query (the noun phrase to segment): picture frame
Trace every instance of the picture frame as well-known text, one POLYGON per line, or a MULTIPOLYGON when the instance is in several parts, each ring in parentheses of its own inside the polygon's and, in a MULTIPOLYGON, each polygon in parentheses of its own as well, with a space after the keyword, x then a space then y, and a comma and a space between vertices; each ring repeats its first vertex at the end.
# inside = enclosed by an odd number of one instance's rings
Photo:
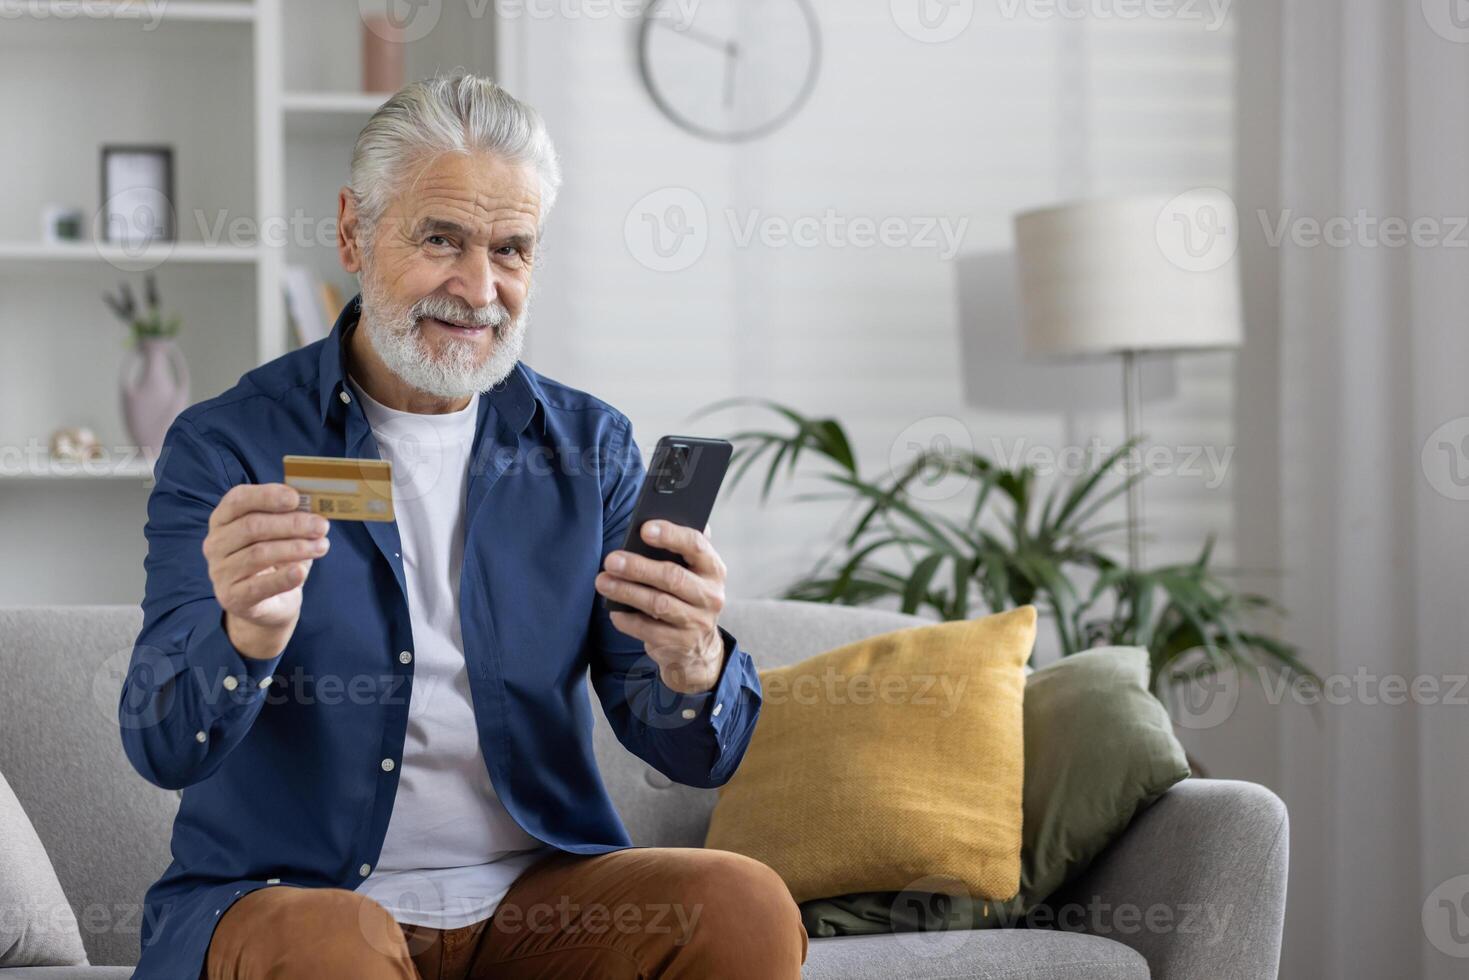
POLYGON ((101 197, 99 241, 136 247, 159 241, 174 241, 176 237, 176 221, 174 203, 174 152, 172 146, 109 144, 101 147, 101 197))

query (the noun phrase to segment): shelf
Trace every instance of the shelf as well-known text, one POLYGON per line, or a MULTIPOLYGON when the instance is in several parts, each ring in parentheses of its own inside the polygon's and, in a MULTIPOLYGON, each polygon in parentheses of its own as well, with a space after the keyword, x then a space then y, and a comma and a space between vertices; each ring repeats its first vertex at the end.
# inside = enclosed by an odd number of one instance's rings
POLYGON ((333 139, 354 140, 369 117, 390 97, 388 93, 330 92, 298 92, 283 93, 282 100, 287 135, 297 139, 333 139))
POLYGON ((158 243, 138 252, 118 244, 84 242, 52 244, 36 242, 0 241, 0 263, 99 263, 103 262, 125 270, 153 268, 166 262, 213 264, 253 264, 259 259, 260 249, 255 246, 212 245, 194 242, 158 243))
POLYGON ((146 0, 93 0, 82 6, 74 0, 29 0, 17 6, 21 15, 31 20, 145 20, 149 22, 215 22, 246 23, 254 21, 256 14, 253 2, 194 0, 187 2, 183 0, 146 0))
POLYGON ((337 113, 369 115, 381 106, 392 93, 328 92, 298 92, 284 92, 281 103, 287 112, 320 113, 337 113))
POLYGON ((89 482, 96 481, 151 481, 156 458, 141 451, 130 456, 87 460, 63 460, 45 456, 38 459, 18 460, 0 453, 0 482, 52 480, 89 482))

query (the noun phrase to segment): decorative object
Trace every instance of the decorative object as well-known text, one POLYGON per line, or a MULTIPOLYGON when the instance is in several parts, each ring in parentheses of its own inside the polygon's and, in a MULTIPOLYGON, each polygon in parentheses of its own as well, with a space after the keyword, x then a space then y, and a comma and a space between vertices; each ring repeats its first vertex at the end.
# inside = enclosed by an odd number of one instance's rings
MULTIPOLYGON (((1239 272, 1229 234, 1237 235, 1238 221, 1228 195, 1203 189, 1172 197, 1138 197, 1084 202, 1029 211, 1015 217, 1015 235, 1026 352, 1055 357, 1122 356, 1125 442, 1138 445, 1141 392, 1138 357, 1145 352, 1236 348, 1242 340, 1242 323, 1239 272)), ((1128 569, 1141 569, 1142 485, 1134 480, 1126 493, 1128 569)))
POLYGON ((154 276, 150 273, 145 278, 145 308, 139 307, 129 286, 123 283, 116 296, 104 294, 104 301, 131 330, 133 352, 125 361, 121 377, 122 410, 128 430, 135 443, 153 456, 158 456, 169 426, 190 400, 190 376, 186 361, 173 339, 180 327, 179 317, 163 317, 154 276))
POLYGON ((645 10, 638 45, 639 69, 644 86, 660 111, 684 131, 709 140, 731 142, 750 140, 769 134, 794 117, 813 92, 820 68, 821 52, 819 24, 809 0, 704 0, 692 6, 675 0, 654 0, 645 10), (692 12, 682 21, 686 6, 692 12))
POLYGON ((88 960, 82 941, 78 923, 43 844, 4 775, 0 773, 0 855, 0 907, 6 908, 6 915, 0 918, 0 971, 9 972, 11 968, 87 966, 88 960))
POLYGON ((103 146, 102 151, 102 203, 98 240, 133 247, 146 246, 157 241, 173 241, 175 232, 173 149, 166 146, 103 146))
POLYGON ((406 77, 406 51, 401 22, 385 14, 377 15, 364 15, 362 34, 362 90, 369 93, 392 93, 402 87, 406 77))
POLYGON ((766 699, 751 742, 737 771, 720 790, 703 846, 754 856, 779 873, 797 902, 848 892, 906 888, 919 878, 932 876, 935 890, 1009 901, 1019 890, 1022 836, 1024 667, 1036 638, 1036 609, 1026 607, 982 618, 902 629, 850 643, 795 664, 759 672, 766 699))
POLYGON ((85 217, 82 209, 66 205, 51 204, 44 207, 42 217, 42 241, 47 244, 55 244, 80 241, 83 236, 85 217))
POLYGON ((100 458, 103 454, 102 448, 96 434, 88 427, 66 427, 58 429, 52 433, 49 442, 50 455, 53 459, 69 461, 84 461, 100 458))
POLYGON ((1024 812, 1020 894, 1012 904, 962 897, 947 902, 935 894, 922 901, 901 901, 893 891, 856 893, 802 903, 803 920, 811 937, 1010 926, 1083 872, 1104 848, 1123 835, 1135 816, 1190 773, 1184 750, 1172 731, 1166 709, 1149 691, 1148 651, 1135 647, 1108 647, 1087 651, 1038 669, 1027 678, 1024 699, 1024 812))
POLYGON ((1041 500, 1034 467, 1005 468, 971 450, 930 447, 888 477, 864 478, 846 431, 836 419, 807 417, 787 406, 741 398, 714 403, 699 414, 747 402, 769 407, 793 426, 794 432, 751 430, 729 435, 736 446, 728 485, 733 488, 761 455, 772 454, 761 492, 763 502, 782 469, 794 476, 798 457, 819 459, 827 468, 815 475, 833 488, 833 493, 803 495, 802 499, 849 499, 855 512, 842 519, 840 538, 811 571, 785 589, 784 598, 852 605, 897 600, 904 613, 931 609, 943 620, 968 619, 977 603, 992 612, 1033 603, 1050 616, 1063 656, 1103 644, 1147 647, 1152 660, 1150 688, 1161 696, 1173 686, 1217 672, 1258 665, 1286 678, 1316 685, 1320 680, 1298 658, 1296 649, 1267 633, 1257 618, 1281 610, 1264 596, 1239 592, 1211 568, 1212 540, 1206 541, 1196 562, 1138 570, 1122 566, 1101 547, 1115 526, 1096 522, 1098 512, 1144 472, 1109 481, 1108 473, 1133 445, 1127 443, 1071 481, 1058 481, 1041 500), (962 481, 955 494, 973 494, 964 511, 936 507, 911 492, 909 486, 936 473, 962 481))

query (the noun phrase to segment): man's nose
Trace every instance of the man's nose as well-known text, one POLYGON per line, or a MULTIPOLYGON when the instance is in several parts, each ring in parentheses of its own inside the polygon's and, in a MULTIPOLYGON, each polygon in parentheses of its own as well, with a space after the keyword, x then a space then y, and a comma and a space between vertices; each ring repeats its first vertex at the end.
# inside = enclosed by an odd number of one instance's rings
POLYGON ((458 298, 476 310, 482 309, 492 304, 497 298, 498 292, 494 267, 487 255, 466 255, 460 262, 456 277, 450 285, 450 292, 458 298))

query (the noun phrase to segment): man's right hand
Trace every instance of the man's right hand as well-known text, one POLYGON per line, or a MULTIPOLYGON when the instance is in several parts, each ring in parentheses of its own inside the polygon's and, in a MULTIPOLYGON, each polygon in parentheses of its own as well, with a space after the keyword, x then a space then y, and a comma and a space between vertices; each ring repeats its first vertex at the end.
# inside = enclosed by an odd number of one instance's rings
POLYGON ((301 612, 302 588, 314 559, 327 553, 329 521, 319 515, 298 511, 299 491, 283 483, 236 485, 223 495, 211 515, 203 549, 218 602, 224 610, 226 632, 232 644, 243 656, 270 660, 286 648, 301 612))

